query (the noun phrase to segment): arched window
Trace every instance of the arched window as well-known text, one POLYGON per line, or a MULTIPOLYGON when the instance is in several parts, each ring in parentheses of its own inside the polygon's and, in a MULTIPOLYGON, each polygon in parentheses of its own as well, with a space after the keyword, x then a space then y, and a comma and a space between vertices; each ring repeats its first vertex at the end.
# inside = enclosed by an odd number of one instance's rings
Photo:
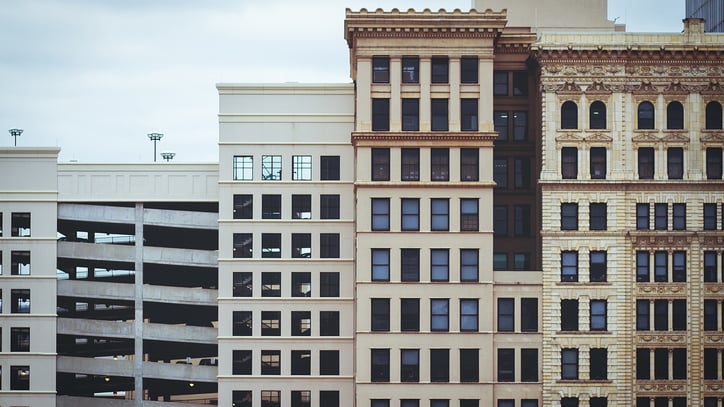
POLYGON ((639 103, 638 110, 638 129, 654 129, 654 107, 652 103, 647 101, 639 103))
POLYGON ((604 103, 600 101, 596 101, 591 104, 590 109, 590 129, 606 129, 606 107, 604 103))
POLYGON ((669 103, 667 107, 667 129, 684 129, 684 113, 683 106, 679 101, 674 101, 669 103))
POLYGON ((706 109, 706 129, 722 129, 722 105, 716 101, 712 101, 707 104, 706 109))
POLYGON ((576 103, 571 101, 567 101, 562 104, 561 109, 561 129, 578 129, 578 109, 576 103))

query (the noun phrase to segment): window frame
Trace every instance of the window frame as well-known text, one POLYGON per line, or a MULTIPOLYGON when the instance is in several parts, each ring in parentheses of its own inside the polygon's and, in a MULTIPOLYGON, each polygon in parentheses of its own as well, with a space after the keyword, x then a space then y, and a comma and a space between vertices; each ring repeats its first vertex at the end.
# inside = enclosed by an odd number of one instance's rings
POLYGON ((292 181, 312 181, 312 167, 313 167, 311 155, 292 155, 292 181))
POLYGON ((372 59, 372 83, 389 83, 390 79, 390 58, 387 56, 374 56, 372 59))
POLYGON ((461 131, 478 131, 478 98, 460 98, 461 127, 461 131))
POLYGON ((420 198, 401 198, 401 231, 420 231, 420 198))
POLYGON ((390 148, 371 148, 371 181, 390 181, 390 148))
POLYGON ((262 180, 267 181, 281 181, 283 178, 283 164, 281 155, 262 155, 262 180))
POLYGON ((233 175, 232 177, 234 181, 249 181, 253 180, 253 155, 234 155, 233 158, 233 175))
POLYGON ((419 121, 420 123, 419 104, 419 98, 401 98, 401 131, 420 131, 419 121))

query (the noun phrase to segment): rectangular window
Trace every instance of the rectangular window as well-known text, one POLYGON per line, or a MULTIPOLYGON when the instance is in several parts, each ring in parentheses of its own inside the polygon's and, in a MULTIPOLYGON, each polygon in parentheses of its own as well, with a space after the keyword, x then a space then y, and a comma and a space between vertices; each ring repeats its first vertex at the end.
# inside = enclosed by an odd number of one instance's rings
POLYGON ((521 360, 520 362, 521 378, 520 377, 521 382, 538 382, 538 349, 533 348, 527 349, 523 348, 525 349, 521 349, 521 360))
POLYGON ((281 219, 281 195, 276 194, 272 195, 263 194, 262 197, 262 219, 281 219))
POLYGON ((262 311, 261 316, 261 330, 262 336, 281 336, 281 311, 262 311))
POLYGON ((370 407, 390 407, 390 400, 388 399, 371 399, 370 402, 370 407))
POLYGON ((527 141, 527 112, 523 111, 514 111, 513 114, 513 127, 514 125, 513 140, 516 141, 527 141))
POLYGON ((419 203, 419 199, 415 198, 401 198, 401 229, 404 231, 415 231, 419 230, 419 216, 420 212, 419 203))
POLYGON ((521 298, 521 332, 538 332, 538 298, 521 298))
POLYGON ((389 298, 371 298, 371 331, 390 331, 390 302, 389 298))
POLYGON ((713 251, 704 251, 704 282, 717 282, 717 253, 713 251))
POLYGON ((311 234, 305 233, 298 234, 294 232, 291 237, 292 245, 292 250, 291 254, 292 258, 311 258, 311 234))
POLYGON ((668 300, 654 300, 654 330, 659 331, 666 331, 669 329, 668 318, 668 300))
POLYGON ((449 181, 449 149, 445 148, 431 148, 431 181, 449 181))
POLYGON ((240 391, 234 390, 236 391, 232 391, 232 405, 235 407, 252 407, 252 402, 253 400, 252 395, 252 391, 243 390, 245 391, 240 391))
POLYGON ((711 299, 704 299, 704 331, 714 331, 718 330, 718 307, 717 300, 711 299))
POLYGON ((10 345, 11 343, 11 352, 30 352, 30 327, 12 327, 11 330, 10 345))
POLYGON ((655 230, 667 230, 668 226, 668 205, 665 203, 654 203, 654 210, 655 222, 654 226, 655 230))
MULTIPOLYGON (((636 351, 636 379, 641 380, 650 380, 650 349, 638 348, 636 351)), ((646 404, 648 407, 648 398, 646 398, 647 403, 646 404)))
POLYGON ((232 315, 233 323, 232 336, 252 336, 252 331, 253 319, 251 311, 233 311, 232 315))
POLYGON ((311 219, 312 216, 311 211, 311 195, 298 195, 294 194, 292 197, 292 219, 311 219))
POLYGON ((404 181, 419 181, 420 177, 420 154, 418 148, 401 148, 401 179, 404 181))
POLYGON ((529 237, 531 234, 531 226, 530 205, 514 205, 514 236, 522 236, 529 237))
POLYGON ((667 151, 667 171, 669 179, 683 179, 683 163, 684 159, 683 154, 683 148, 679 147, 670 147, 667 151))
POLYGON ((636 258, 636 282, 650 282, 650 257, 649 252, 643 251, 637 251, 636 258))
POLYGON ((479 249, 460 249, 460 280, 464 282, 477 282, 479 278, 479 249))
POLYGON ((372 168, 372 181, 390 181, 390 150, 387 148, 372 148, 371 152, 372 168))
POLYGON ((339 375, 339 350, 320 350, 319 355, 319 369, 320 375, 339 375))
POLYGON ((448 83, 449 71, 449 62, 447 57, 432 57, 431 60, 431 83, 448 83))
POLYGON ((372 79, 373 83, 389 83, 390 76, 389 71, 389 57, 373 57, 372 64, 372 79))
POLYGON ((439 281, 449 281, 449 249, 431 249, 430 252, 430 278, 432 282, 439 281))
POLYGON ((401 106, 402 120, 401 127, 402 131, 419 131, 419 98, 402 98, 401 102, 401 106))
POLYGON ((320 272, 320 297, 340 297, 340 272, 320 272))
POLYGON ((253 195, 249 194, 235 194, 233 197, 233 219, 253 219, 253 195))
POLYGON ((686 203, 675 203, 672 205, 673 213, 673 230, 686 230, 686 203))
POLYGON ((372 281, 390 281, 390 253, 389 249, 371 249, 371 269, 372 281))
POLYGON ((686 251, 674 251, 672 255, 672 261, 673 265, 672 270, 673 275, 672 278, 673 282, 686 282, 686 251))
POLYGON ((570 348, 565 348, 561 350, 561 379, 566 380, 578 380, 578 349, 570 348))
POLYGON ((320 156, 320 180, 340 180, 340 156, 320 156))
POLYGON ((608 367, 607 349, 603 348, 592 348, 589 355, 590 359, 590 380, 607 380, 607 365, 608 367))
POLYGON ((390 230, 390 198, 371 198, 372 216, 372 230, 390 230))
POLYGON ((419 57, 403 57, 401 62, 402 76, 402 83, 419 83, 419 57))
POLYGON ((508 216, 507 218, 508 211, 508 207, 504 205, 495 205, 494 208, 493 216, 494 236, 508 236, 508 216))
POLYGON ((390 382, 390 377, 389 373, 390 369, 390 353, 389 349, 371 349, 371 358, 370 356, 371 364, 371 382, 390 382))
POLYGON ((669 357, 669 349, 658 348, 654 350, 654 380, 669 380, 669 363, 668 365, 669 357))
POLYGON ((336 194, 321 194, 320 197, 320 219, 340 219, 340 196, 336 194))
POLYGON ((478 299, 460 299, 460 331, 478 331, 478 299))
POLYGON ((493 256, 493 268, 495 271, 506 270, 508 269, 508 257, 507 253, 494 253, 493 256))
POLYGON ((650 220, 649 215, 650 205, 647 203, 636 203, 636 226, 637 230, 650 230, 650 220))
POLYGON ((419 349, 400 349, 401 353, 400 358, 401 362, 400 371, 400 382, 419 382, 419 349))
POLYGON ((372 131, 389 131, 390 114, 389 103, 389 98, 372 98, 372 131))
POLYGON ((261 350, 261 375, 280 375, 281 369, 281 351, 277 350, 261 350))
POLYGON ((31 300, 30 297, 30 289, 11 289, 11 313, 30 313, 31 300))
POLYGON ((31 237, 31 214, 28 212, 12 212, 11 215, 11 237, 31 237))
POLYGON ((263 233, 262 236, 262 245, 261 254, 262 258, 281 258, 281 233, 263 233))
POLYGON ((563 147, 561 150, 561 174, 563 179, 577 179, 578 163, 578 153, 576 147, 563 147))
POLYGON ((704 230, 717 230, 717 204, 713 203, 703 203, 704 230))
POLYGON ((478 198, 460 198, 460 231, 479 231, 478 216, 478 198))
POLYGON ((292 297, 312 297, 312 273, 300 272, 292 272, 292 297))
POLYGON ((252 374, 252 350, 232 350, 232 375, 248 375, 252 374))
POLYGON ((339 336, 340 321, 339 318, 339 311, 320 311, 320 320, 319 324, 320 328, 320 336, 339 336))
POLYGON ((638 169, 639 179, 654 179, 654 148, 648 147, 642 147, 638 149, 638 169))
POLYGON ((464 56, 460 58, 461 74, 461 83, 478 83, 478 58, 471 56, 464 56))
POLYGON ((514 270, 530 270, 530 253, 514 253, 513 258, 514 262, 513 263, 514 270))
POLYGON ((590 230, 607 230, 607 203, 589 203, 590 221, 590 230))
POLYGON ((281 391, 277 390, 261 390, 261 407, 281 407, 281 391))
POLYGON ((340 233, 320 233, 320 258, 340 258, 340 233))
POLYGON ((530 188, 531 175, 530 162, 529 158, 514 158, 514 185, 516 189, 526 189, 530 188))
MULTIPOLYGON (((292 390, 291 393, 291 407, 311 407, 311 391, 307 390, 292 390)), ((236 407, 236 404, 232 404, 233 407, 236 407)), ((251 404, 248 406, 251 407, 251 404)))
POLYGON ((508 96, 508 71, 495 71, 493 76, 494 84, 494 89, 493 96, 508 96))
POLYGON ((497 382, 515 382, 515 349, 505 349, 501 348, 497 350, 497 382))
POLYGON ((418 332, 420 329, 420 323, 419 300, 418 298, 401 298, 401 331, 405 331, 418 332))
POLYGON ((233 272, 233 291, 232 295, 235 297, 251 297, 252 295, 253 281, 251 272, 233 272))
POLYGON ((578 300, 574 299, 565 299, 561 301, 561 331, 579 331, 578 316, 578 300))
POLYGON ((498 298, 497 303, 497 330, 500 332, 514 332, 514 311, 515 307, 513 298, 498 298))
POLYGON ((282 180, 282 160, 280 155, 262 155, 262 180, 282 180))
MULTIPOLYGON (((705 380, 714 380, 718 379, 718 370, 717 366, 718 362, 718 350, 714 348, 705 348, 704 351, 703 363, 704 363, 703 371, 703 375, 705 380)), ((712 406, 717 407, 716 399, 712 406)))
POLYGON ((312 180, 312 157, 308 155, 298 156, 294 155, 296 156, 292 156, 292 180, 312 180))
POLYGON ((706 149, 706 169, 707 179, 722 179, 722 148, 715 148, 711 147, 706 149))
POLYGON ((494 159, 493 166, 493 178, 496 184, 496 188, 504 189, 508 188, 508 163, 507 159, 494 159))
POLYGON ((578 251, 561 251, 561 282, 578 282, 578 251))
POLYGON ((528 96, 528 76, 526 71, 512 71, 513 81, 513 96, 528 96))
POLYGON ((607 331, 607 300, 590 300, 590 331, 607 331))
POLYGON ((591 179, 605 179, 607 170, 606 167, 606 147, 591 147, 590 154, 590 175, 591 179))
POLYGON ((311 336, 311 315, 310 311, 291 311, 291 336, 311 336))
POLYGON ((561 203, 561 230, 578 230, 578 203, 561 203))
POLYGON ((672 321, 672 327, 674 331, 687 331, 687 324, 688 320, 686 306, 686 299, 677 299, 672 301, 673 316, 672 321))
POLYGON ((675 348, 672 350, 673 380, 685 380, 687 377, 687 352, 686 348, 675 348))
POLYGON ((440 98, 434 98, 430 100, 431 104, 431 131, 448 131, 448 99, 440 98))
POLYGON ((649 300, 636 300, 636 329, 640 331, 646 331, 650 330, 650 305, 649 300))
POLYGON ((311 350, 293 350, 290 352, 291 360, 291 375, 311 375, 311 350))
POLYGON ((656 251, 654 254, 654 282, 668 282, 668 253, 664 251, 656 251))
POLYGON ((460 181, 478 181, 479 177, 479 152, 477 148, 460 148, 460 181))
POLYGON ((479 382, 479 349, 460 349, 460 356, 459 360, 460 372, 460 382, 466 383, 469 382, 479 382))
POLYGON ((461 131, 478 131, 478 99, 468 98, 461 98, 461 131))
POLYGON ((11 275, 31 275, 31 256, 30 251, 17 251, 13 250, 11 253, 11 275))
POLYGON ((430 349, 430 382, 449 382, 449 349, 430 349))
POLYGON ((589 268, 590 273, 589 277, 589 281, 594 282, 603 282, 607 281, 607 251, 590 251, 589 268))
POLYGON ((238 180, 249 181, 253 180, 253 156, 233 156, 233 180, 238 180))
POLYGON ((420 281, 420 249, 400 249, 401 259, 401 263, 400 267, 401 277, 401 281, 412 282, 416 282, 420 281))
POLYGON ((431 331, 449 331, 449 299, 430 299, 431 307, 431 331))
POLYGON ((430 200, 431 208, 431 230, 436 231, 445 231, 449 230, 449 198, 433 198, 430 200))
POLYGON ((496 141, 508 141, 509 137, 509 113, 506 111, 494 111, 494 131, 498 133, 496 141))

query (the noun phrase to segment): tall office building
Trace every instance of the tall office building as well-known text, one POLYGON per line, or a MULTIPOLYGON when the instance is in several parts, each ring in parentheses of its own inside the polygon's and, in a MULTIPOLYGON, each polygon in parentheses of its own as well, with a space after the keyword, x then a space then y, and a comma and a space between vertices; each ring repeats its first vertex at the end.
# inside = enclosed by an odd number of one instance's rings
POLYGON ((57 164, 57 149, 3 148, 0 155, 3 224, 11 226, 0 238, 4 263, 2 293, 11 302, 0 313, 2 331, 0 404, 90 406, 101 402, 121 405, 181 405, 192 402, 241 407, 481 407, 722 406, 724 350, 724 211, 722 90, 724 34, 706 33, 701 19, 686 19, 682 33, 652 34, 628 33, 605 19, 605 0, 474 1, 472 11, 347 10, 344 35, 350 50, 352 84, 219 84, 219 164, 57 164), (28 171, 23 184, 10 175, 28 171))
POLYGON ((704 27, 706 32, 724 32, 724 1, 720 0, 686 0, 686 18, 701 18, 705 19, 705 23, 704 27))

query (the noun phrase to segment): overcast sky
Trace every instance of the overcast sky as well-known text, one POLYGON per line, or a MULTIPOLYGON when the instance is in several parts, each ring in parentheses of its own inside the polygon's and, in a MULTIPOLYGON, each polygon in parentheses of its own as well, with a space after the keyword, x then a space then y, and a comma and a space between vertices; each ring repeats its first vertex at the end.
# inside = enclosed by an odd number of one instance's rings
MULTIPOLYGON (((348 49, 344 40, 343 25, 345 8, 422 9, 470 9, 471 0, 321 0, 309 1, 287 0, 0 0, 0 146, 13 146, 13 139, 6 130, 21 127, 25 132, 18 139, 18 146, 61 146, 60 161, 105 162, 148 162, 153 160, 153 146, 145 134, 152 132, 165 133, 158 145, 158 151, 176 151, 175 162, 216 162, 218 136, 216 83, 295 82, 349 82, 348 49)), ((681 32, 684 13, 684 0, 609 0, 608 18, 627 25, 627 31, 681 32)))

